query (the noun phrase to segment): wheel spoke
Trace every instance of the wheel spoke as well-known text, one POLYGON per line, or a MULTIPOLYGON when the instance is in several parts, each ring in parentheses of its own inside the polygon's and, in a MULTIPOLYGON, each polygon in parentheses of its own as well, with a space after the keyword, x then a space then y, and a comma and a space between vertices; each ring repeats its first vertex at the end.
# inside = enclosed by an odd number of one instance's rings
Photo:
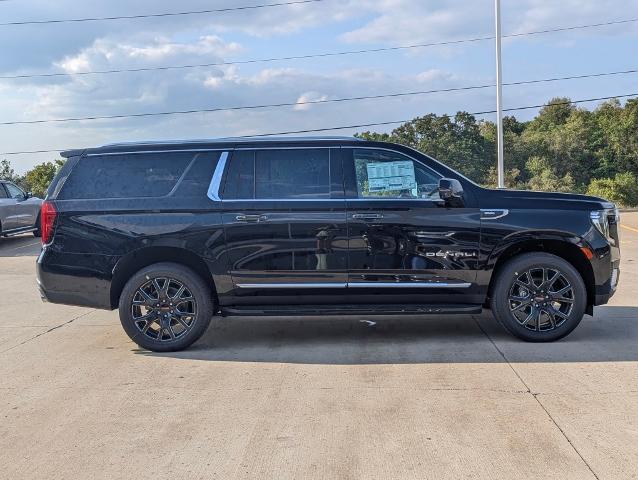
POLYGON ((530 284, 526 284, 523 282, 517 279, 514 283, 518 286, 527 290, 528 290, 532 287, 531 286, 530 284))
POLYGON ((567 292, 571 290, 572 288, 570 284, 566 284, 568 285, 564 287, 557 291, 550 291, 550 294, 555 295, 562 295, 567 292))
POLYGON ((568 315, 555 308, 551 307, 551 309, 552 313, 556 316, 558 316, 563 319, 567 319, 568 317, 568 315))
POLYGON ((138 289, 138 293, 142 296, 144 300, 141 305, 152 307, 156 304, 157 300, 157 299, 152 298, 142 287, 138 289))
POLYGON ((531 311, 522 324, 523 326, 527 326, 531 320, 534 320, 538 314, 538 310, 534 307, 532 307, 531 311))
POLYGON ((556 328, 556 321, 554 313, 554 309, 550 308, 546 310, 546 312, 550 321, 552 328, 556 328))
POLYGON ((546 281, 544 286, 545 286, 548 291, 551 287, 561 275, 559 271, 555 271, 554 275, 548 280, 546 281))
POLYGON ((183 285, 180 286, 180 287, 173 297, 170 298, 174 301, 179 300, 180 300, 181 295, 183 294, 186 289, 187 288, 183 285))
POLYGON ((156 279, 153 279, 153 284, 158 294, 158 298, 163 298, 167 297, 167 293, 170 281, 168 278, 164 278, 164 282, 162 287, 159 286, 158 278, 154 278, 156 279))
POLYGON ((174 340, 176 337, 171 325, 169 325, 166 329, 168 332, 171 339, 172 340, 174 340))
POLYGON ((527 307, 528 306, 531 304, 531 300, 524 302, 522 302, 517 306, 511 309, 511 312, 515 312, 527 307))
POLYGON ((561 303, 566 303, 573 304, 574 302, 574 300, 573 299, 560 296, 559 297, 553 296, 552 295, 552 300, 561 303))

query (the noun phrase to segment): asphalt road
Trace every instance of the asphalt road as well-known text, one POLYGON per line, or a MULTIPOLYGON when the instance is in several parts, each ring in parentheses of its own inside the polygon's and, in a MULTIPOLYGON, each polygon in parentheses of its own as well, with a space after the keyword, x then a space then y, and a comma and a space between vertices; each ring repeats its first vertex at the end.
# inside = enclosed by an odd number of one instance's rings
POLYGON ((229 318, 216 320, 203 339, 190 350, 174 354, 154 354, 138 350, 121 329, 116 313, 40 303, 34 283, 34 257, 39 247, 31 235, 0 241, 0 479, 136 478, 269 479, 333 478, 338 479, 533 479, 635 479, 638 475, 638 294, 638 213, 624 214, 622 237, 623 260, 620 289, 608 306, 597 308, 570 337, 554 344, 525 344, 504 334, 490 316, 414 317, 229 318))

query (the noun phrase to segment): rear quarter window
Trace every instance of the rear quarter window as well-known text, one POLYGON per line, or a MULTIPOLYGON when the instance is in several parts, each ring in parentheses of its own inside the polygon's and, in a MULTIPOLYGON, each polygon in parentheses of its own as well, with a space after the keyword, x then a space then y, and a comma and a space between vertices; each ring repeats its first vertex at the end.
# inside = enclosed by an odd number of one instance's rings
POLYGON ((152 152, 154 153, 86 156, 80 159, 66 180, 58 196, 61 199, 137 198, 160 197, 168 195, 173 189, 182 175, 193 160, 194 156, 193 152, 152 152))

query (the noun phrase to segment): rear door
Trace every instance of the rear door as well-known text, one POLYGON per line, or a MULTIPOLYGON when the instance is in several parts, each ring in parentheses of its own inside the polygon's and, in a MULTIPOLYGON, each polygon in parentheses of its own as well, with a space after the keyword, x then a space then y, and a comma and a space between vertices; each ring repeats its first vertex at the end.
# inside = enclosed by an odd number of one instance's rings
POLYGON ((481 303, 481 297, 475 284, 478 262, 480 235, 480 213, 478 207, 466 205, 462 208, 446 208, 438 195, 438 181, 442 176, 422 162, 393 150, 365 148, 344 148, 344 172, 346 189, 349 242, 349 267, 348 290, 357 303, 481 303))
POLYGON ((259 149, 238 149, 233 152, 226 169, 221 196, 229 266, 235 289, 235 303, 240 304, 279 304, 340 302, 345 296, 347 277, 347 229, 340 148, 263 148, 259 149))

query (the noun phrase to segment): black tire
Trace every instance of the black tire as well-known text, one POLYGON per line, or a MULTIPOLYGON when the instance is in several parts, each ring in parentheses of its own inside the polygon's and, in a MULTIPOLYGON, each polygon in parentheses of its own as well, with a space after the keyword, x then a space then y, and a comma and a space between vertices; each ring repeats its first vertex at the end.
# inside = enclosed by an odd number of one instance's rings
POLYGON ((213 296, 210 288, 201 277, 187 267, 172 263, 157 263, 144 268, 135 274, 124 287, 119 302, 119 313, 122 326, 129 337, 142 348, 158 352, 178 351, 188 347, 200 338, 209 326, 214 310, 213 296))
POLYGON ((40 215, 39 213, 36 219, 36 222, 34 226, 37 229, 33 231, 33 233, 34 237, 39 238, 42 236, 41 228, 40 215))
POLYGON ((493 314, 500 324, 514 336, 529 342, 545 342, 554 341, 566 336, 576 328, 584 316, 587 303, 587 294, 584 282, 580 274, 570 263, 555 255, 539 252, 519 255, 508 261, 498 273, 492 291, 490 302, 493 314))

